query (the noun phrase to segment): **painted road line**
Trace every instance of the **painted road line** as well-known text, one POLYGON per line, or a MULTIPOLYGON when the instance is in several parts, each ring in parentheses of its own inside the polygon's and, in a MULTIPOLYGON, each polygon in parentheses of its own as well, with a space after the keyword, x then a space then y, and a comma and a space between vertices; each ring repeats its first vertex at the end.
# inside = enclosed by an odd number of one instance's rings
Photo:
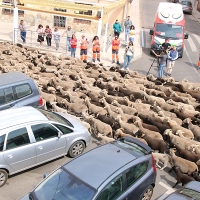
MULTIPOLYGON (((195 34, 192 35, 196 38, 196 39, 199 43, 200 41, 200 36, 195 34)), ((199 44, 198 45, 199 47, 199 44)))
POLYGON ((160 185, 167 189, 167 192, 157 199, 158 200, 162 200, 168 195, 174 192, 176 190, 172 188, 162 182, 159 182, 160 185))
POLYGON ((193 65, 193 69, 198 76, 200 77, 200 75, 197 70, 196 67, 191 60, 191 59, 187 51, 186 52, 186 48, 184 49, 186 54, 187 54, 189 61, 191 65, 192 67, 193 65))
POLYGON ((198 51, 195 44, 191 38, 192 37, 188 37, 188 42, 190 46, 192 51, 194 52, 198 52, 198 51))

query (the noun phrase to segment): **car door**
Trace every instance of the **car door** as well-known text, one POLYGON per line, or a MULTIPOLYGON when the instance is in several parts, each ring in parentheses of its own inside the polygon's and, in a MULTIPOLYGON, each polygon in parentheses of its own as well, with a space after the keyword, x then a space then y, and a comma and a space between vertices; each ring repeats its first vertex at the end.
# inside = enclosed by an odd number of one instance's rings
POLYGON ((125 188, 123 174, 120 174, 117 176, 108 183, 102 191, 100 191, 98 196, 96 196, 98 197, 93 199, 97 200, 127 200, 127 195, 129 194, 125 193, 125 188))
POLYGON ((36 153, 34 144, 29 141, 31 141, 26 127, 22 127, 11 131, 7 134, 5 142, 6 142, 5 147, 4 155, 4 159, 10 166, 15 171, 20 171, 26 168, 28 168, 34 165, 35 163, 36 153))
POLYGON ((16 107, 18 106, 17 103, 14 98, 12 87, 7 87, 9 88, 0 89, 0 110, 8 109, 9 108, 16 107))
POLYGON ((32 130, 33 134, 35 138, 36 158, 36 162, 37 164, 40 163, 53 159, 62 155, 65 155, 66 153, 65 148, 66 150, 66 138, 61 135, 62 136, 59 136, 59 132, 58 129, 57 129, 49 123, 41 123, 33 125, 30 126, 32 130))
POLYGON ((146 161, 138 164, 132 167, 125 171, 125 173, 127 189, 126 191, 128 194, 127 200, 131 200, 140 199, 142 194, 145 190, 151 183, 148 186, 148 180, 145 180, 149 178, 148 176, 143 176, 147 171, 148 165, 148 161, 146 161))

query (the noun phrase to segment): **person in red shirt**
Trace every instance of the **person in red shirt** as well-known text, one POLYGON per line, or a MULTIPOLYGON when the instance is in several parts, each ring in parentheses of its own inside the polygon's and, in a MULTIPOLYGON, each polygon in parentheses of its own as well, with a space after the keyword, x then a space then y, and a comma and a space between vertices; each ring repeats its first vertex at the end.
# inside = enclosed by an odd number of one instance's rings
POLYGON ((119 61, 119 56, 118 55, 119 51, 120 39, 119 41, 117 34, 112 41, 112 63, 115 63, 115 56, 116 58, 117 63, 116 61, 116 63, 119 65, 120 64, 119 61))
POLYGON ((75 58, 75 54, 77 45, 77 40, 75 34, 73 34, 71 40, 70 39, 71 51, 71 57, 75 58))

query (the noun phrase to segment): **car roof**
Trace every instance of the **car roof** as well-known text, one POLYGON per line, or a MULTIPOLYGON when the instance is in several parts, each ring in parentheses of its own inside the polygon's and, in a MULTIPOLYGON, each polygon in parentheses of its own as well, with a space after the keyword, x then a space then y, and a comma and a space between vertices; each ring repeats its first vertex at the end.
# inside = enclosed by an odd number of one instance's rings
POLYGON ((164 199, 165 200, 188 200, 192 199, 188 197, 179 193, 175 193, 177 192, 170 194, 169 196, 164 199))
POLYGON ((65 165, 64 166, 67 170, 88 184, 97 189, 104 181, 116 171, 123 167, 123 166, 136 159, 133 155, 109 142, 108 144, 98 147, 82 155, 71 161, 65 165))
POLYGON ((30 106, 24 106, 24 107, 9 109, 5 109, 7 110, 0 111, 0 130, 7 128, 11 126, 13 126, 29 122, 34 121, 43 120, 48 121, 48 119, 40 112, 36 109, 30 106))
POLYGON ((200 193, 200 182, 196 181, 193 181, 189 182, 186 186, 185 184, 185 188, 190 189, 196 191, 200 193))
POLYGON ((0 75, 0 86, 1 86, 17 82, 22 81, 29 79, 32 79, 23 73, 21 72, 7 72, 9 73, 4 73, 0 75))

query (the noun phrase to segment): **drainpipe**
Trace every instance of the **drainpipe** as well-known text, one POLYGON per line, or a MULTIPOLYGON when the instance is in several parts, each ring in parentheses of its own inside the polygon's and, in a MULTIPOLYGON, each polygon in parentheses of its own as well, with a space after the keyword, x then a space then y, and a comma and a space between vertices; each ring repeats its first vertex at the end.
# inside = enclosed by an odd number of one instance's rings
POLYGON ((18 42, 17 41, 18 37, 17 39, 18 33, 18 13, 17 0, 14 0, 14 8, 13 23, 13 44, 18 42))

